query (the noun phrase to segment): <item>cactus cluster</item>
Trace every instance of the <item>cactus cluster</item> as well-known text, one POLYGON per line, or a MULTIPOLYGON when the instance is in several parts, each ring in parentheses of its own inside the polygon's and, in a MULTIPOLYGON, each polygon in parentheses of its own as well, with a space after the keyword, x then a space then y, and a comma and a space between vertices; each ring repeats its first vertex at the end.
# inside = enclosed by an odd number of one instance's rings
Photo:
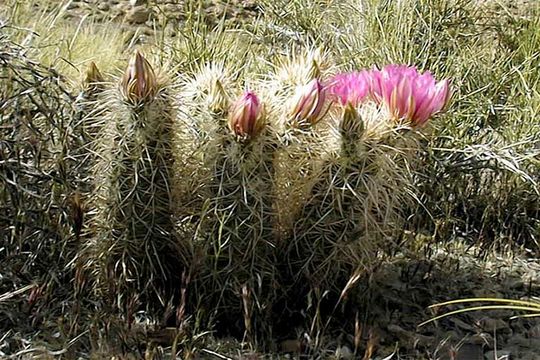
POLYGON ((441 101, 447 102, 448 85, 435 85, 431 75, 421 75, 407 67, 368 71, 334 76, 335 70, 324 51, 311 51, 281 63, 265 80, 230 74, 221 64, 204 65, 194 76, 181 75, 177 94, 162 76, 158 76, 139 52, 133 56, 118 89, 109 89, 101 106, 104 120, 98 147, 99 160, 95 169, 96 189, 95 236, 89 247, 100 288, 125 310, 133 312, 132 305, 157 298, 162 307, 171 295, 179 293, 177 280, 184 274, 183 308, 193 313, 195 318, 241 335, 254 344, 271 337, 273 320, 292 315, 282 310, 308 306, 306 298, 329 292, 339 295, 354 274, 370 271, 381 249, 385 249, 401 226, 400 208, 410 195, 415 153, 419 146, 417 135, 429 116, 442 109, 441 101), (419 86, 428 88, 416 95, 419 86))

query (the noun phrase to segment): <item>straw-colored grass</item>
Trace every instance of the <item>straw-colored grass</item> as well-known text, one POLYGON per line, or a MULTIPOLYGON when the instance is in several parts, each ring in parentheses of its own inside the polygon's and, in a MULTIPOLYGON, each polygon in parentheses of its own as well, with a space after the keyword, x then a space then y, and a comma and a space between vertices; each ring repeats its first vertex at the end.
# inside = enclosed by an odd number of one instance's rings
POLYGON ((111 73, 124 61, 123 52, 128 47, 130 39, 117 26, 97 21, 88 16, 79 19, 66 17, 68 1, 56 1, 32 2, 17 0, 9 0, 0 7, 0 19, 5 18, 13 28, 9 30, 12 34, 12 40, 24 46, 30 57, 46 66, 53 67, 75 84, 82 79, 83 70, 92 60, 105 73, 111 73))
MULTIPOLYGON (((403 231, 428 235, 424 247, 462 237, 487 249, 516 249, 521 245, 537 256, 540 230, 540 122, 540 12, 537 4, 519 12, 502 2, 453 0, 260 1, 260 18, 236 24, 222 20, 214 29, 205 21, 196 2, 186 2, 187 20, 179 26, 175 39, 157 37, 144 47, 156 69, 163 69, 169 79, 152 103, 135 109, 120 98, 117 68, 132 50, 130 41, 116 24, 66 18, 66 3, 10 1, 0 6, 0 51, 0 205, 1 242, 0 259, 6 270, 0 270, 0 309, 10 320, 2 325, 15 328, 34 345, 36 328, 52 334, 58 322, 61 336, 44 338, 68 356, 129 353, 144 345, 148 355, 165 347, 187 358, 200 351, 209 332, 235 335, 252 349, 277 349, 276 340, 304 334, 299 346, 315 354, 336 330, 361 326, 349 316, 367 294, 355 294, 355 285, 367 280, 381 258, 401 250, 422 256, 416 243, 398 245, 403 231), (450 78, 454 94, 446 112, 430 120, 430 126, 418 132, 392 120, 371 105, 357 109, 329 108, 316 125, 290 123, 290 101, 296 88, 316 77, 326 81, 333 73, 402 62, 434 73, 436 78, 450 78), (265 131, 251 142, 239 142, 227 126, 229 104, 246 89, 255 90, 267 107, 265 131), (80 82, 93 60, 105 78, 91 89, 80 82)), ((536 304, 483 298, 497 304, 472 307, 479 310, 503 307, 537 312, 536 304)), ((14 354, 21 349, 12 344, 4 353, 14 354)), ((478 299, 464 299, 446 305, 478 299)))

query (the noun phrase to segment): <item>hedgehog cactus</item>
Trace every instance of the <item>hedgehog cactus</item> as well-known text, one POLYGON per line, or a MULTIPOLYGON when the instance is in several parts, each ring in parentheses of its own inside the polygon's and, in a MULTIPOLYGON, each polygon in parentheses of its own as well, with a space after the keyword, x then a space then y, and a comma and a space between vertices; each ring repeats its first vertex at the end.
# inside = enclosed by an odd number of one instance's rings
POLYGON ((264 105, 254 92, 246 91, 230 108, 228 116, 229 131, 222 136, 220 146, 214 150, 218 153, 213 169, 212 196, 210 208, 211 215, 202 225, 210 234, 208 251, 212 267, 215 284, 221 284, 220 294, 217 299, 218 307, 226 313, 227 322, 238 317, 234 309, 244 308, 243 316, 248 340, 257 342, 262 334, 268 335, 268 317, 270 313, 273 294, 275 260, 273 254, 272 176, 273 172, 272 162, 275 146, 270 128, 266 125, 264 105), (248 299, 258 299, 257 303, 247 304, 248 299), (223 297, 221 292, 230 295, 223 297), (251 294, 246 298, 245 293, 251 294))
POLYGON ((411 200, 413 160, 419 145, 414 129, 424 124, 427 118, 423 115, 429 113, 428 117, 440 110, 447 98, 447 82, 436 84, 430 79, 419 77, 415 69, 405 71, 363 71, 338 75, 329 81, 328 95, 336 104, 328 116, 336 128, 335 139, 341 146, 332 148, 304 206, 296 221, 288 252, 289 262, 294 270, 298 268, 297 289, 303 285, 310 289, 342 291, 355 271, 369 272, 373 266, 377 252, 390 246, 389 242, 401 228, 400 210, 407 201, 411 200))
MULTIPOLYGON (((352 274, 359 269, 367 270, 373 265, 374 259, 375 238, 366 241, 365 237, 372 236, 366 233, 364 216, 370 212, 365 206, 366 186, 370 183, 373 169, 365 164, 367 158, 365 145, 362 140, 365 135, 364 122, 355 106, 349 103, 342 109, 334 109, 327 119, 338 127, 333 134, 339 146, 334 146, 317 173, 300 213, 297 215, 288 245, 287 260, 293 270, 293 289, 305 294, 315 291, 313 295, 324 293, 329 290, 334 294, 339 294, 352 274)), ((302 308, 306 304, 296 304, 302 308)))
POLYGON ((83 126, 84 133, 89 141, 94 140, 98 133, 102 124, 100 122, 100 116, 97 116, 96 112, 101 110, 98 105, 99 98, 103 93, 105 89, 105 80, 103 76, 95 63, 91 61, 87 67, 81 85, 81 91, 76 100, 76 105, 78 106, 79 114, 83 126))
POLYGON ((134 105, 144 102, 148 102, 152 100, 158 89, 157 79, 153 69, 149 62, 144 58, 140 52, 136 52, 131 58, 120 84, 120 91, 125 101, 126 101, 134 105))
POLYGON ((334 145, 330 142, 330 130, 328 122, 324 119, 328 111, 328 106, 326 90, 321 79, 331 71, 325 56, 323 51, 311 51, 301 55, 292 57, 276 69, 274 74, 267 83, 267 97, 271 99, 269 109, 269 118, 277 130, 279 139, 279 146, 274 157, 274 166, 275 170, 274 183, 275 195, 274 210, 276 214, 275 234, 283 246, 291 233, 295 221, 307 197, 325 154, 334 145))
POLYGON ((144 301, 147 306, 163 306, 165 285, 171 281, 173 271, 178 274, 178 257, 172 213, 171 180, 171 170, 173 163, 171 151, 172 141, 171 137, 175 108, 166 81, 156 75, 149 62, 138 51, 132 58, 121 82, 119 90, 110 92, 108 101, 102 105, 105 113, 105 126, 98 149, 101 160, 95 170, 97 207, 96 236, 92 249, 97 265, 99 287, 122 309, 131 314, 136 310, 137 301, 144 301))
MULTIPOLYGON (((185 233, 187 238, 192 237, 197 230, 197 220, 208 199, 213 196, 210 189, 214 174, 212 169, 218 155, 217 149, 221 146, 222 138, 228 131, 224 125, 230 106, 230 89, 235 86, 227 70, 221 64, 208 64, 200 69, 193 77, 186 77, 179 80, 182 84, 181 91, 177 100, 179 105, 174 130, 174 154, 175 158, 173 191, 175 196, 176 212, 187 220, 181 223, 181 231, 185 233)), ((193 241, 188 241, 183 246, 194 252, 193 241)))
POLYGON ((105 79, 94 62, 90 62, 84 74, 81 84, 81 91, 75 102, 75 107, 77 111, 77 116, 76 120, 73 124, 73 132, 80 132, 81 135, 79 139, 82 143, 73 145, 72 156, 76 162, 77 170, 77 176, 81 179, 78 191, 85 197, 90 193, 91 184, 85 180, 91 176, 91 168, 96 160, 95 151, 96 141, 103 125, 103 108, 99 106, 100 99, 103 95, 105 90, 105 79))
POLYGON ((87 67, 83 81, 83 92, 82 96, 84 96, 89 99, 95 99, 98 94, 104 90, 104 84, 105 80, 99 69, 95 63, 92 60, 87 67))
POLYGON ((437 82, 429 71, 421 74, 414 67, 402 65, 389 65, 384 67, 380 70, 376 69, 372 70, 372 88, 373 96, 378 102, 382 102, 395 119, 408 121, 412 127, 422 127, 435 114, 439 112, 445 107, 449 100, 451 93, 448 80, 444 80, 437 82))
POLYGON ((275 149, 271 128, 267 127, 265 106, 262 99, 253 91, 247 91, 229 105, 229 99, 234 97, 231 90, 236 88, 227 71, 220 65, 213 64, 204 67, 191 79, 186 79, 182 87, 180 108, 178 114, 178 125, 175 130, 177 139, 176 164, 177 180, 175 185, 178 198, 180 219, 179 226, 186 240, 182 245, 192 253, 194 270, 192 301, 204 304, 205 321, 216 322, 217 328, 238 329, 244 327, 249 340, 255 342, 260 334, 266 332, 266 319, 269 313, 272 294, 274 267, 272 251, 272 160, 275 149))

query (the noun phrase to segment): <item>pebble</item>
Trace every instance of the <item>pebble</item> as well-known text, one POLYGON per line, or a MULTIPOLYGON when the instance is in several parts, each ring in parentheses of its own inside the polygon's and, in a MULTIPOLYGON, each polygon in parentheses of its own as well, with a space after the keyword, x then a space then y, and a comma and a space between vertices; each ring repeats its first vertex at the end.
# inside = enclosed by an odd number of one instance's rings
POLYGON ((467 343, 475 345, 480 345, 484 347, 485 348, 492 349, 494 344, 494 341, 493 336, 489 333, 478 333, 480 334, 475 334, 470 337, 467 342, 467 343))
POLYGON ((348 346, 344 345, 345 346, 338 347, 338 349, 336 349, 335 357, 338 359, 342 359, 347 360, 352 359, 354 358, 354 354, 353 352, 348 346))
POLYGON ((147 8, 143 6, 139 6, 131 9, 126 15, 126 21, 132 24, 144 24, 149 18, 150 14, 150 10, 147 8))
POLYGON ((460 347, 457 353, 457 360, 483 360, 483 351, 482 346, 478 345, 468 344, 464 344, 464 345, 460 347))
POLYGON ((512 359, 511 356, 511 351, 507 350, 500 350, 496 351, 493 350, 489 351, 484 354, 484 358, 487 360, 508 360, 512 359))
POLYGON ((509 326, 507 322, 501 319, 488 318, 486 317, 479 320, 479 325, 483 330, 487 332, 491 332, 495 331, 499 332, 503 330, 509 330, 509 326))
POLYGON ((540 338, 526 338, 523 336, 518 334, 513 336, 508 340, 508 344, 513 345, 515 345, 521 348, 526 348, 540 351, 540 338))
POLYGON ((110 7, 111 6, 107 3, 105 2, 101 2, 103 3, 98 4, 97 8, 102 11, 109 11, 110 7))
POLYGON ((70 2, 66 5, 66 10, 71 10, 75 9, 79 7, 79 4, 75 3, 77 2, 72 1, 70 2))

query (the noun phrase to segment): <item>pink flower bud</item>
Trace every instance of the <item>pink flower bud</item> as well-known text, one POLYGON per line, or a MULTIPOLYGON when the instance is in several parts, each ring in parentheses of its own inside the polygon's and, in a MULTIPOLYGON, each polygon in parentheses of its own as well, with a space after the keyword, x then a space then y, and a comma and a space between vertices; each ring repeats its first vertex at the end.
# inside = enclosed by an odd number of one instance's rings
POLYGON ((125 73, 121 81, 121 92, 125 99, 132 103, 137 103, 149 100, 154 96, 157 91, 157 83, 156 76, 149 62, 145 59, 141 53, 137 51, 131 58, 125 73))
POLYGON ((300 86, 297 90, 294 101, 294 107, 291 112, 292 119, 299 121, 307 121, 313 125, 317 123, 324 114, 323 112, 326 96, 325 91, 321 83, 318 79, 314 79, 306 85, 300 86))
POLYGON ((252 91, 246 91, 232 106, 229 112, 229 128, 237 137, 243 140, 251 139, 257 136, 264 126, 264 112, 263 107, 258 98, 252 91))

